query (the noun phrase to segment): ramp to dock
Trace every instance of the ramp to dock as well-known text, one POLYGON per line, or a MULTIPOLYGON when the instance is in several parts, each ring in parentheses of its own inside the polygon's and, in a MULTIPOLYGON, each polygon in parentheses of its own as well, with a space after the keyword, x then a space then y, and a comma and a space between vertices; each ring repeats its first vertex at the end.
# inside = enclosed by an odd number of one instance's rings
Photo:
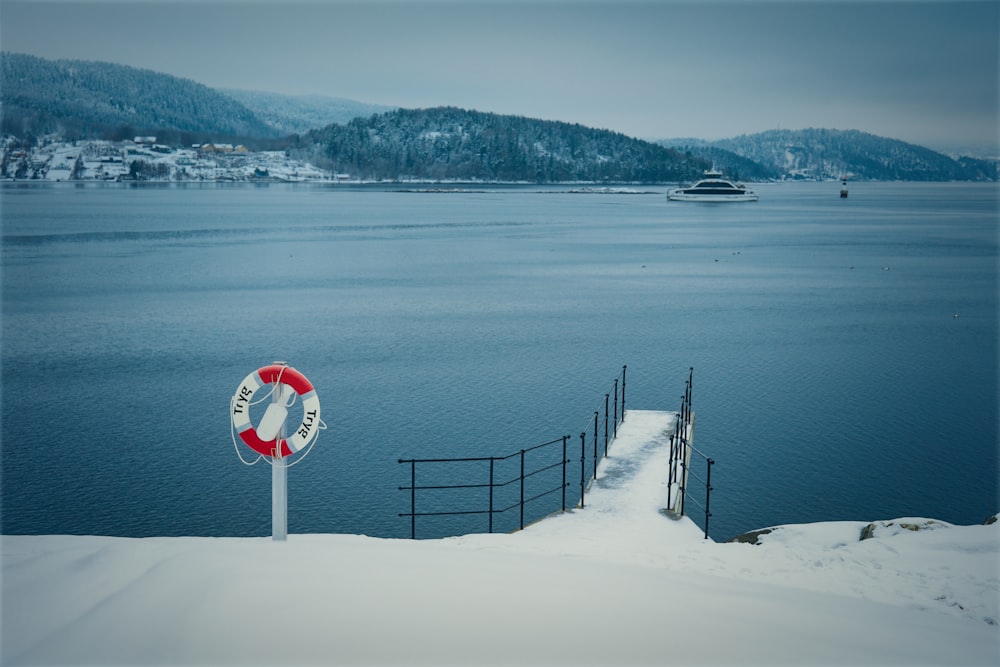
POLYGON ((506 549, 530 552, 539 550, 620 560, 623 552, 622 543, 631 545, 626 559, 647 563, 660 560, 665 553, 677 549, 680 544, 698 543, 704 539, 701 529, 687 517, 682 517, 668 508, 675 503, 682 471, 678 460, 674 461, 676 482, 670 484, 670 439, 679 413, 669 411, 629 410, 607 454, 598 467, 597 476, 587 491, 586 506, 550 516, 510 536, 473 534, 448 539, 472 545, 503 539, 506 549))

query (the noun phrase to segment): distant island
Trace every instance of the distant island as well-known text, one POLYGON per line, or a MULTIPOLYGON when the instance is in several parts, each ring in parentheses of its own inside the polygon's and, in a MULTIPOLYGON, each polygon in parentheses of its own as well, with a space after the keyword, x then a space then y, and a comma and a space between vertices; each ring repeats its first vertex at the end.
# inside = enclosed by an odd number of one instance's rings
POLYGON ((296 97, 250 91, 216 90, 191 80, 117 64, 72 60, 49 60, 5 51, 0 54, 0 96, 2 115, 0 178, 20 180, 313 180, 630 184, 676 183, 693 180, 713 165, 735 179, 751 181, 825 180, 998 181, 1000 160, 948 156, 923 147, 854 130, 813 129, 772 131, 711 142, 694 139, 647 141, 581 125, 454 108, 400 109, 329 97, 296 97))

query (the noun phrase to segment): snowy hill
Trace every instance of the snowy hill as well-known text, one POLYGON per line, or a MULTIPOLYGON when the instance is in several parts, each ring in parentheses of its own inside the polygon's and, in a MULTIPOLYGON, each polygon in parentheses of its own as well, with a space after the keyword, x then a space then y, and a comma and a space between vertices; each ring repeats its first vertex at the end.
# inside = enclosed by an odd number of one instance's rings
POLYGON ((354 535, 291 535, 286 543, 262 538, 125 538, 62 536, 3 536, 3 664, 506 665, 628 665, 679 664, 996 665, 1000 660, 998 613, 1000 525, 958 526, 916 518, 875 524, 861 541, 867 521, 785 526, 759 537, 760 544, 713 543, 688 519, 675 520, 662 514, 671 413, 630 411, 588 497, 587 507, 546 519, 521 532, 423 541, 376 539, 354 535))
POLYGON ((302 134, 314 129, 319 129, 331 124, 344 124, 355 118, 394 110, 394 107, 364 103, 349 99, 317 95, 292 96, 265 92, 234 89, 218 89, 223 93, 233 98, 252 111, 260 118, 282 135, 297 133, 302 134))
POLYGON ((828 180, 846 177, 853 180, 960 181, 996 181, 1000 175, 1000 161, 965 157, 954 158, 920 146, 855 130, 811 129, 799 130, 775 130, 710 142, 688 139, 664 140, 661 144, 708 157, 727 173, 748 180, 785 179, 828 180))

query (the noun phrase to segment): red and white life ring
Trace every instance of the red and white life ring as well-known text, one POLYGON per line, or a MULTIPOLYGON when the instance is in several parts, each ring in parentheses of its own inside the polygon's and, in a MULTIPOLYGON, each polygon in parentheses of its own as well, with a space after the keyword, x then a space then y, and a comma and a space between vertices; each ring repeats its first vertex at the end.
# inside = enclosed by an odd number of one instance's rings
MULTIPOLYGON (((315 437, 320 427, 320 403, 315 389, 311 383, 303 374, 291 367, 279 364, 273 364, 261 368, 247 376, 239 386, 231 402, 231 416, 234 429, 242 441, 252 449, 262 455, 274 457, 279 450, 282 456, 289 456, 305 448, 315 437), (262 387, 273 383, 278 383, 289 386, 302 399, 303 417, 300 424, 289 437, 279 439, 275 437, 265 441, 252 424, 249 409, 254 394, 262 387)), ((266 412, 261 422, 261 431, 264 423, 270 417, 266 412)), ((287 410, 280 406, 284 411, 280 416, 282 423, 287 410)))

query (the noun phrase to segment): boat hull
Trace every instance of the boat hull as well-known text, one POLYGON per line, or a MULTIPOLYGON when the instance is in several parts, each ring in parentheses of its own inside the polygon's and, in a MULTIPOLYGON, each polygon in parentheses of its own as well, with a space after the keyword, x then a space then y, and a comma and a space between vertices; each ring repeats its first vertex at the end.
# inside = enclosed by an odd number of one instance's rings
POLYGON ((749 202, 758 200, 758 195, 752 191, 730 194, 689 194, 682 191, 673 191, 667 194, 668 200, 675 201, 700 202, 716 203, 725 202, 749 202))

